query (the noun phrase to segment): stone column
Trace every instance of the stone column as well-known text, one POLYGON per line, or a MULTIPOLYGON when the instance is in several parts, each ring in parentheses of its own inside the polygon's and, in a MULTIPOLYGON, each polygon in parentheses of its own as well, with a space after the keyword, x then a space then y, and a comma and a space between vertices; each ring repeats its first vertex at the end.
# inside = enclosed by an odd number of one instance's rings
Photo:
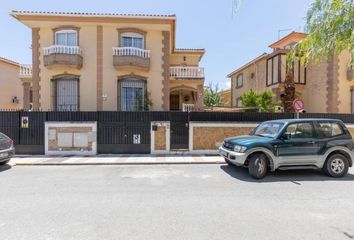
POLYGON ((30 99, 30 82, 24 82, 22 83, 23 89, 23 108, 24 110, 28 110, 29 109, 30 99))
POLYGON ((197 94, 196 109, 198 111, 203 111, 203 95, 204 89, 203 85, 198 85, 197 90, 197 94))

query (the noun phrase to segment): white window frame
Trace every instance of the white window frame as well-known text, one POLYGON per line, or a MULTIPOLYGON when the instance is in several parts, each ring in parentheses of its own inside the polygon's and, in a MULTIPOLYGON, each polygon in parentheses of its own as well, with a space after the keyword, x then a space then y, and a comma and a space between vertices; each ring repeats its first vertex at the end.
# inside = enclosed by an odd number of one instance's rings
POLYGON ((61 31, 56 31, 55 34, 55 45, 59 45, 70 46, 72 45, 68 45, 68 34, 71 33, 75 33, 76 35, 76 44, 72 46, 78 46, 78 31, 76 30, 59 30, 61 31), (58 34, 66 34, 66 43, 64 44, 58 44, 57 42, 58 34))
POLYGON ((142 39, 142 49, 145 49, 145 39, 144 35, 139 33, 133 32, 125 32, 121 34, 120 39, 121 47, 127 47, 123 45, 125 44, 124 43, 123 38, 126 37, 133 38, 137 39, 138 38, 142 39))

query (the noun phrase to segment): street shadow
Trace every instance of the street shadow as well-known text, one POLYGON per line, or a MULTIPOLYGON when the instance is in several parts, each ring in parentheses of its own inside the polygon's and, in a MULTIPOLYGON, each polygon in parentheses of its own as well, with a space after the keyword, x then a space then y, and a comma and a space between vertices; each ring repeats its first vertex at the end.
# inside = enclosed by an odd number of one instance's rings
POLYGON ((301 182, 310 181, 354 181, 354 175, 349 173, 345 177, 341 178, 336 178, 330 177, 326 175, 320 170, 277 170, 274 172, 269 172, 265 178, 261 179, 255 179, 250 176, 247 168, 243 167, 239 167, 226 165, 221 165, 220 168, 226 173, 230 176, 236 179, 247 182, 267 183, 272 182, 293 182, 294 184, 301 185, 300 181, 301 182))
POLYGON ((0 165, 0 172, 7 171, 5 170, 10 170, 12 168, 11 165, 7 164, 3 164, 5 165, 0 165))

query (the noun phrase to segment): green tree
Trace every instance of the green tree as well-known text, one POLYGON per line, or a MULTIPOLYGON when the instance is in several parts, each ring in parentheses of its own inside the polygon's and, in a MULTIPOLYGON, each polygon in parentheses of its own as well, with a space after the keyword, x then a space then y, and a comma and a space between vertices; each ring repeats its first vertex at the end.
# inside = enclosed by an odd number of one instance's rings
POLYGON ((289 63, 293 62, 294 58, 299 57, 302 64, 307 64, 310 62, 317 62, 326 58, 330 57, 334 54, 338 54, 347 49, 351 52, 351 61, 353 64, 354 56, 354 0, 314 0, 307 13, 306 20, 306 27, 308 35, 306 39, 295 45, 294 49, 288 54, 289 63))
POLYGON ((209 84, 209 86, 204 89, 204 97, 203 102, 204 100, 204 105, 208 107, 222 106, 223 104, 223 99, 219 92, 218 84, 217 84, 214 86, 213 84, 209 84))
MULTIPOLYGON (((299 57, 301 63, 306 66, 310 61, 315 63, 323 59, 333 56, 333 54, 338 54, 344 50, 348 49, 351 54, 351 65, 354 61, 354 0, 313 0, 312 4, 307 12, 306 21, 306 32, 308 33, 308 37, 294 46, 294 47, 287 55, 288 72, 285 81, 285 92, 284 97, 282 100, 286 112, 293 111, 292 102, 295 97, 295 88, 294 77, 291 73, 294 60, 299 57)), ((233 9, 238 9, 240 4, 244 1, 240 0, 233 0, 233 9)))
POLYGON ((251 90, 243 94, 240 98, 244 107, 255 108, 257 111, 262 112, 273 112, 275 111, 275 107, 278 103, 277 102, 273 102, 273 99, 275 95, 274 93, 270 91, 266 91, 262 93, 258 94, 251 89, 251 90))

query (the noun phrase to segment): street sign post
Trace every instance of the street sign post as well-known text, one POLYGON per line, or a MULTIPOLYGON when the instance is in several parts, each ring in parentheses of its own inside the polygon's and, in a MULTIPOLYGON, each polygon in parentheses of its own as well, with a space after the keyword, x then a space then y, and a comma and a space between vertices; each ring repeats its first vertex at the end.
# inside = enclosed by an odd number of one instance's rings
POLYGON ((293 102, 293 106, 296 113, 296 117, 298 120, 299 116, 299 112, 303 110, 304 110, 304 101, 301 99, 295 99, 293 102))
POLYGON ((301 99, 296 99, 293 101, 293 105, 296 112, 300 112, 300 111, 304 110, 304 101, 301 99))

